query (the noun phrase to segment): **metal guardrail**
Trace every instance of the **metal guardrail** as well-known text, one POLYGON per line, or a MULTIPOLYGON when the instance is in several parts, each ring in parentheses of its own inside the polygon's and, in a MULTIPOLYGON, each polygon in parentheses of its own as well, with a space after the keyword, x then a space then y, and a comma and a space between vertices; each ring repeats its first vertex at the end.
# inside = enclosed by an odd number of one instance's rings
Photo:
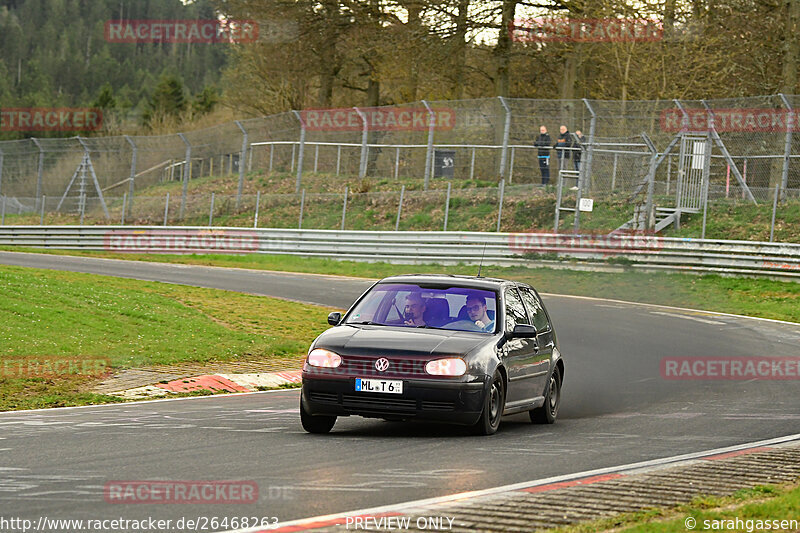
POLYGON ((259 253, 313 256, 345 260, 405 263, 476 264, 483 259, 484 264, 507 266, 517 265, 614 271, 627 268, 668 271, 683 271, 800 280, 800 244, 654 237, 650 235, 595 235, 532 233, 430 232, 358 231, 185 227, 96 226, 0 226, 0 246, 95 250, 138 253, 259 253))

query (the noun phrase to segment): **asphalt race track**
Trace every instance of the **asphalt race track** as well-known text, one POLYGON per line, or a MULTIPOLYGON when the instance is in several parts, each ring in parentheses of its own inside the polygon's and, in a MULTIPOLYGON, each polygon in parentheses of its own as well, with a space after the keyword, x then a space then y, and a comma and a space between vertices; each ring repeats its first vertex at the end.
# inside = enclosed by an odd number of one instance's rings
MULTIPOLYGON (((274 516, 283 521, 444 495, 800 433, 800 397, 797 379, 762 381, 674 381, 661 378, 660 362, 663 357, 732 356, 797 356, 800 352, 800 325, 616 302, 547 295, 543 296, 553 318, 566 364, 561 415, 555 426, 533 426, 524 414, 506 418, 494 437, 474 437, 461 428, 342 418, 329 436, 306 435, 299 425, 297 390, 97 407, 0 414, 0 505, 4 514, 28 518, 171 518, 207 516, 274 516), (103 485, 114 480, 188 480, 254 480, 259 486, 259 502, 247 505, 125 505, 105 503, 103 485)), ((371 282, 333 277, 0 252, 0 263, 181 283, 289 298, 339 308, 347 307, 371 282)))

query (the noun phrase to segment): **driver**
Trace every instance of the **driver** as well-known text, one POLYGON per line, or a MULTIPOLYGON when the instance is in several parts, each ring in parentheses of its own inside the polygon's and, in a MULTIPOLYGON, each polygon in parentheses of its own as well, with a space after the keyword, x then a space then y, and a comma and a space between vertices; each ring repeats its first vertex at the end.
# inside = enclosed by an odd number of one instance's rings
POLYGON ((490 331, 494 329, 494 322, 488 317, 486 301, 483 296, 471 295, 466 299, 466 307, 469 318, 477 326, 484 331, 490 331))
POLYGON ((411 326, 425 326, 426 323, 423 317, 426 308, 426 304, 420 292, 412 292, 407 296, 404 311, 404 324, 411 326))

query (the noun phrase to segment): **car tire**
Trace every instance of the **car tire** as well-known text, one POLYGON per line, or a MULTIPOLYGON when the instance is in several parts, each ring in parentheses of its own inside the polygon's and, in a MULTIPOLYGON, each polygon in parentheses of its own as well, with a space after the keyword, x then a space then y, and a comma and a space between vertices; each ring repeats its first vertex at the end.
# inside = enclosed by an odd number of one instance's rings
POLYGON ((305 431, 316 434, 322 434, 330 432, 334 425, 337 419, 337 416, 321 415, 314 416, 307 412, 301 397, 300 406, 301 424, 305 431))
POLYGON ((531 422, 538 424, 552 424, 556 421, 560 404, 561 396, 561 372, 557 365, 553 371, 548 382, 545 392, 545 398, 543 406, 529 411, 531 422))
POLYGON ((500 372, 496 371, 493 376, 492 381, 485 397, 483 410, 479 419, 473 427, 474 431, 480 435, 491 435, 497 432, 505 405, 506 389, 504 380, 500 372))

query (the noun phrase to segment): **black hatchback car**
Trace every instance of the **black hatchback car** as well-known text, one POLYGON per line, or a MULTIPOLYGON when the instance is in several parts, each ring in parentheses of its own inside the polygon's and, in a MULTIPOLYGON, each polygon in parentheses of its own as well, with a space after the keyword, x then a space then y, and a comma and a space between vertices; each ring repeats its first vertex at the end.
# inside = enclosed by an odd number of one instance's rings
POLYGON ((324 332, 312 343, 303 369, 300 411, 303 428, 312 433, 326 433, 332 429, 338 416, 356 415, 394 420, 428 420, 472 426, 480 434, 494 434, 499 427, 501 416, 528 411, 532 422, 553 423, 558 415, 564 367, 554 328, 538 293, 527 284, 492 278, 434 275, 409 275, 384 278, 366 291, 343 316, 337 312, 329 314, 328 320, 334 327, 324 332))

